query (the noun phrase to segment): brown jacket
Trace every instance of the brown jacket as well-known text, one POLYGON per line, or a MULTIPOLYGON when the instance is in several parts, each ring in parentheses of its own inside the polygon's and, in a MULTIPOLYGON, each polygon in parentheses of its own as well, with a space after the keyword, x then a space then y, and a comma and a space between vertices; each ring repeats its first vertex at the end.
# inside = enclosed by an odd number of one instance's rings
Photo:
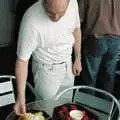
POLYGON ((85 36, 89 35, 93 35, 97 38, 112 37, 120 37, 120 5, 120 0, 78 0, 80 14, 82 29, 84 37, 85 36))

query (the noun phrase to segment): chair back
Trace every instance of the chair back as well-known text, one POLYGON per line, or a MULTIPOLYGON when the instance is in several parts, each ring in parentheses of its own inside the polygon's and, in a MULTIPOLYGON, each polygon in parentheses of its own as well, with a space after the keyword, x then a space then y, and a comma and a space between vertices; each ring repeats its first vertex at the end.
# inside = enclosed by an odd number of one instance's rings
POLYGON ((13 88, 12 80, 16 78, 15 77, 11 75, 0 75, 0 107, 3 106, 8 105, 14 103, 15 103, 14 89, 13 88))
MULTIPOLYGON (((8 105, 14 103, 15 103, 17 94, 17 88, 16 81, 16 77, 12 75, 0 75, 0 106, 3 106, 8 105)), ((36 97, 36 93, 32 85, 27 81, 26 82, 26 92, 25 90, 26 94, 26 103, 30 102, 32 100, 36 97)))
POLYGON ((116 107, 118 111, 118 115, 117 120, 120 120, 120 104, 118 100, 111 94, 104 90, 99 89, 88 86, 74 86, 74 87, 63 90, 60 94, 57 95, 56 100, 58 100, 62 97, 68 92, 73 91, 74 95, 73 96, 73 101, 71 102, 79 104, 84 107, 98 116, 99 120, 113 120, 114 118, 115 109, 116 107))

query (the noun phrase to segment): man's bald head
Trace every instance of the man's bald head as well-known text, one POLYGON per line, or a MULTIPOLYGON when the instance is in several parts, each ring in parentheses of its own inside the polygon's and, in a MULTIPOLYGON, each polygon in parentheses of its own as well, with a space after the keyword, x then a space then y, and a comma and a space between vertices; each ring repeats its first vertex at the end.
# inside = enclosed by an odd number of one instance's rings
POLYGON ((47 12, 49 17, 54 21, 58 21, 65 13, 68 5, 69 4, 69 0, 44 0, 44 4, 46 11, 47 12))

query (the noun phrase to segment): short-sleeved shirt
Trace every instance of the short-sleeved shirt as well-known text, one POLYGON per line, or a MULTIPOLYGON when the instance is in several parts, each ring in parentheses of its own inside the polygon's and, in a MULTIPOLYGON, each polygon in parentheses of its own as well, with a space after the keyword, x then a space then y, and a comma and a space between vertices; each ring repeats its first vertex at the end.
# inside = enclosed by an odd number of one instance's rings
POLYGON ((80 16, 82 24, 82 31, 84 35, 85 36, 92 35, 96 37, 96 38, 113 37, 120 37, 120 12, 119 14, 120 8, 120 0, 78 0, 79 4, 79 8, 80 16))
POLYGON ((79 13, 77 1, 75 0, 70 0, 66 11, 63 17, 61 17, 59 21, 55 22, 50 19, 44 9, 42 0, 39 0, 39 1, 32 5, 26 12, 22 20, 21 26, 19 34, 18 44, 17 49, 17 54, 18 58, 25 61, 29 59, 31 55, 32 55, 34 59, 48 64, 65 62, 66 61, 70 59, 71 59, 72 48, 74 44, 75 40, 74 39, 73 32, 75 28, 80 27, 79 13))

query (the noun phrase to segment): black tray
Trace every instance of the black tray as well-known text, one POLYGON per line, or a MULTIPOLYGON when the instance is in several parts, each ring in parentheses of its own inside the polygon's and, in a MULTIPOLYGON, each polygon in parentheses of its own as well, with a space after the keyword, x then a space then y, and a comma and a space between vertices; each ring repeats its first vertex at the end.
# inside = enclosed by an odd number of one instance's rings
POLYGON ((88 117, 89 117, 89 120, 98 120, 98 117, 92 112, 83 107, 82 105, 78 104, 71 103, 68 103, 61 105, 54 108, 53 115, 52 119, 55 120, 62 120, 64 119, 59 116, 60 112, 61 111, 63 107, 67 107, 68 113, 72 110, 76 109, 77 108, 77 110, 85 111, 86 112, 88 117), (74 107, 73 108, 73 106, 74 106, 74 107), (76 108, 75 107, 76 105, 76 108))

